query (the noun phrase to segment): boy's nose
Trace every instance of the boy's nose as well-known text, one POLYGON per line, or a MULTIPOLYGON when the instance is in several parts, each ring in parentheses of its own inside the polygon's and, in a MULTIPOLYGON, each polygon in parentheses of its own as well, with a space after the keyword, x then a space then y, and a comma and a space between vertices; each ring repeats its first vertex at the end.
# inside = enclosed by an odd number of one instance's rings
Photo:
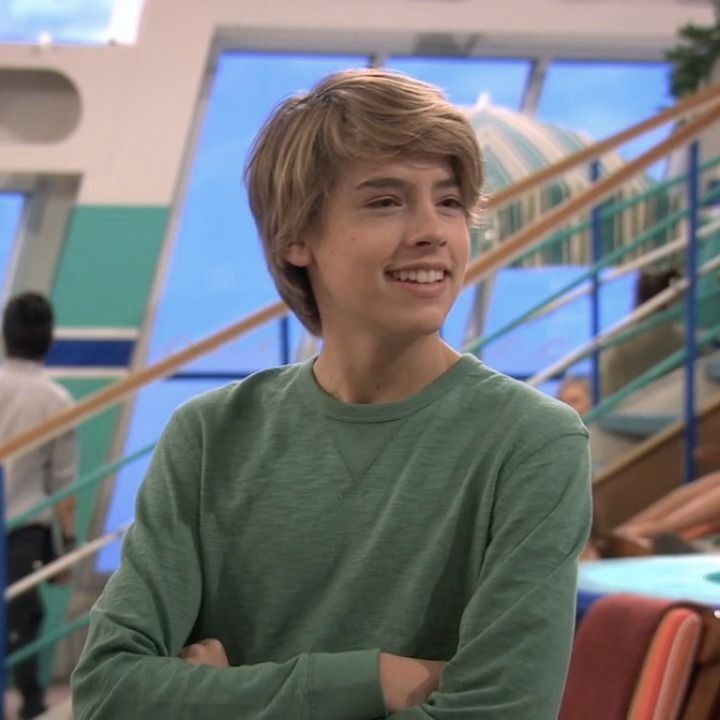
POLYGON ((447 240, 444 227, 438 214, 438 210, 433 202, 428 205, 424 204, 416 209, 412 216, 410 224, 408 228, 407 237, 408 242, 413 245, 442 245, 446 244, 447 240))

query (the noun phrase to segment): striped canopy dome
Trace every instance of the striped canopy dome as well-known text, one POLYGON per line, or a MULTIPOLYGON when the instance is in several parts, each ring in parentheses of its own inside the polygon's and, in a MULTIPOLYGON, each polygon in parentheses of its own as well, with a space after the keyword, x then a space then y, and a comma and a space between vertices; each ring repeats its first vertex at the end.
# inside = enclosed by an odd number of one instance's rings
MULTIPOLYGON (((477 134, 485 158, 485 192, 490 195, 562 159, 594 141, 584 134, 545 123, 523 113, 492 105, 484 95, 474 107, 468 110, 469 118, 477 134)), ((590 167, 580 165, 537 190, 531 191, 518 200, 491 214, 485 232, 496 242, 500 242, 570 196, 577 194, 591 185, 590 167)), ((659 212, 667 212, 667 195, 636 205, 603 224, 603 243, 605 253, 628 242, 655 222, 659 212)), ((565 243, 529 258, 527 264, 584 263, 588 261, 588 245, 587 230, 575 234, 565 243)), ((648 191, 654 182, 646 176, 638 176, 625 183, 612 200, 621 200, 648 191)), ((618 153, 612 152, 600 157, 600 175, 604 176, 618 169, 625 162, 618 153)), ((577 217, 573 224, 586 218, 577 217)))

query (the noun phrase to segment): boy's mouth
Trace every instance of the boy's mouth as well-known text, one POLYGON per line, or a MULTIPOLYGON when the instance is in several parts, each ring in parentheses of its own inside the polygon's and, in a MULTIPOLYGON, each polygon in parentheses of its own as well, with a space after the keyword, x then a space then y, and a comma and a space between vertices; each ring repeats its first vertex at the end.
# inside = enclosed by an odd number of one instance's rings
POLYGON ((391 271, 387 273, 393 280, 403 282, 408 282, 420 284, 428 284, 441 282, 448 273, 446 271, 437 269, 419 269, 417 270, 405 270, 391 271))

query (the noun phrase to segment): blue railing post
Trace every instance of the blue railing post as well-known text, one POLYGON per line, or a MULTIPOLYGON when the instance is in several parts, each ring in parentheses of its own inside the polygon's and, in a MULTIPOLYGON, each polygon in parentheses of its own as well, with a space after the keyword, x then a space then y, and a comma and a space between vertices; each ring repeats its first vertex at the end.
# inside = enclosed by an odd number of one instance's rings
POLYGON ((0 518, 2 518, 3 525, 2 532, 0 532, 0 591, 2 594, 0 596, 0 701, 4 701, 6 685, 5 679, 6 675, 5 666, 7 650, 7 634, 5 594, 7 579, 7 555, 5 521, 5 486, 3 466, 0 463, 0 518))
POLYGON ((288 314, 286 314, 279 319, 280 341, 280 356, 281 364, 284 365, 290 364, 291 360, 290 339, 290 319, 288 314))
MULTIPOLYGON (((594 266, 602 259, 602 240, 601 207, 597 204, 592 210, 591 218, 590 253, 591 261, 594 266)), ((600 278, 597 270, 592 274, 591 285, 591 308, 590 329, 591 335, 594 339, 601 333, 600 320, 600 278)), ((592 403, 594 407, 599 403, 601 395, 600 351, 596 348, 591 355, 592 397, 592 403)), ((591 179, 593 183, 600 179, 601 171, 600 160, 594 160, 590 168, 591 179)))
POLYGON ((685 307, 685 335, 686 349, 685 372, 685 403, 684 482, 692 482, 696 477, 695 447, 696 443, 696 429, 695 365, 697 354, 697 320, 698 316, 697 299, 697 237, 699 213, 699 142, 695 141, 689 146, 687 155, 688 169, 687 191, 688 213, 688 238, 686 254, 686 273, 688 282, 685 307))

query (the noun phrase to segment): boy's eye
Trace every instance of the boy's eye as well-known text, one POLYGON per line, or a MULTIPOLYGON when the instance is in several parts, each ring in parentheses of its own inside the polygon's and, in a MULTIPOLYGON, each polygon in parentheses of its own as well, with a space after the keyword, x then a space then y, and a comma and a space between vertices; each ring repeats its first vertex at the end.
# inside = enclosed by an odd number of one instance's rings
POLYGON ((366 203, 367 207, 374 208, 385 208, 394 207, 399 204, 399 200, 392 196, 381 196, 383 197, 374 198, 366 203))
POLYGON ((448 196, 440 200, 440 205, 450 208, 457 209, 464 209, 464 205, 461 199, 457 196, 448 196))

